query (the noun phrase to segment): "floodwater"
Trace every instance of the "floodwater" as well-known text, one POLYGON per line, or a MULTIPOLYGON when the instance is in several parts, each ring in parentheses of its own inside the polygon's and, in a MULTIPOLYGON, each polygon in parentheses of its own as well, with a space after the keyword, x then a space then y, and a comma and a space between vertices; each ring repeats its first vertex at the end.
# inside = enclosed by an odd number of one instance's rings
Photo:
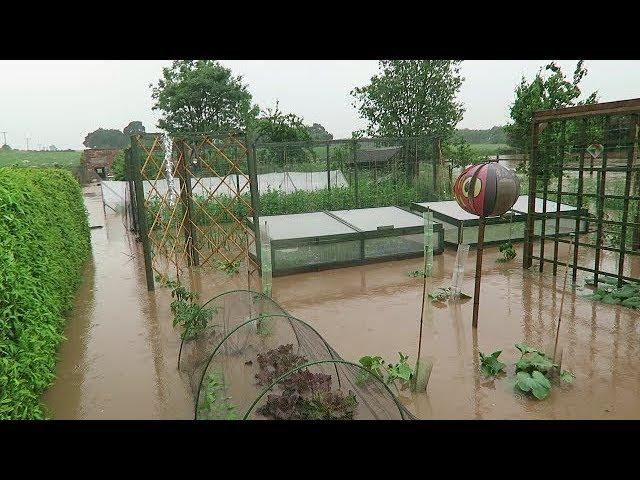
MULTIPOLYGON (((576 376, 573 385, 554 385, 548 399, 537 401, 514 391, 514 365, 520 356, 513 344, 523 342, 545 350, 553 344, 562 291, 563 267, 554 278, 548 265, 543 274, 521 269, 521 247, 517 258, 509 264, 496 264, 497 248, 486 248, 484 259, 478 331, 471 329, 472 300, 438 305, 426 301, 422 353, 435 363, 426 394, 401 393, 401 402, 420 419, 605 419, 640 418, 640 312, 622 307, 602 304, 580 297, 588 291, 579 287, 574 293, 569 282, 564 303, 559 343, 562 351, 562 368, 572 370, 576 376), (479 373, 478 350, 487 353, 502 349, 501 360, 507 364, 507 374, 485 382, 479 373)), ((187 379, 176 370, 180 334, 171 325, 168 290, 158 285, 152 294, 146 291, 141 249, 123 227, 122 217, 108 210, 103 212, 99 187, 92 186, 84 190, 92 224, 105 226, 92 231, 93 255, 65 333, 67 339, 60 348, 56 382, 43 398, 53 418, 88 419, 142 418, 193 419, 193 401, 187 379)), ((422 258, 273 278, 273 298, 292 314, 313 325, 345 359, 355 361, 365 354, 381 355, 392 362, 401 351, 416 359, 423 279, 409 277, 406 272, 422 269, 422 258)), ((258 286, 257 278, 249 278, 242 272, 231 279, 221 272, 195 271, 182 279, 201 294, 202 302, 226 290, 258 286)), ((429 289, 449 286, 456 252, 449 249, 434 258, 434 275, 429 280, 429 289)), ((467 259, 463 292, 473 295, 474 249, 467 259)), ((627 272, 640 277, 640 261, 630 258, 627 272)), ((591 263, 587 251, 580 252, 581 265, 591 263)), ((560 245, 559 258, 565 260, 568 245, 560 245)), ((615 265, 615 258, 605 257, 604 262, 615 265)), ((578 285, 583 284, 584 274, 579 273, 578 285)))

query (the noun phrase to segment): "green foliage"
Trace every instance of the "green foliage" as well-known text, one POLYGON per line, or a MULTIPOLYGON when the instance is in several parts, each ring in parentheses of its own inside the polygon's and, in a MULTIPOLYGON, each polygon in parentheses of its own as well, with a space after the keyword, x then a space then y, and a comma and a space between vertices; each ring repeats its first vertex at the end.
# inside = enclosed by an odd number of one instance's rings
POLYGON ((173 327, 180 326, 183 330, 181 336, 182 340, 189 341, 195 339, 198 335, 206 329, 209 323, 218 310, 214 307, 202 307, 197 303, 198 293, 188 290, 178 281, 169 280, 165 277, 157 277, 157 281, 166 287, 171 289, 171 297, 175 299, 170 303, 170 308, 174 316, 173 323, 173 327))
POLYGON ((516 387, 526 393, 531 393, 536 399, 541 400, 547 397, 550 391, 551 387, 550 377, 554 372, 559 374, 560 379, 565 383, 572 383, 575 375, 569 371, 558 372, 560 366, 555 363, 542 352, 526 344, 522 343, 514 345, 521 353, 521 357, 516 364, 516 387))
POLYGON ((215 264, 217 269, 225 273, 229 276, 233 276, 239 274, 239 269, 240 261, 233 262, 229 262, 220 260, 217 260, 215 264))
POLYGON ((315 141, 332 140, 334 136, 328 132, 325 127, 318 123, 314 123, 310 126, 305 127, 307 131, 308 135, 310 139, 315 141))
POLYGON ((615 305, 619 304, 625 307, 636 309, 640 309, 640 283, 625 283, 622 287, 617 288, 617 277, 600 277, 598 280, 604 284, 594 292, 586 297, 593 300, 600 301, 606 304, 615 305))
POLYGON ((114 180, 121 181, 126 180, 125 173, 125 155, 124 150, 120 150, 116 155, 112 164, 110 173, 114 176, 114 180))
POLYGON ((121 149, 129 147, 130 142, 129 138, 120 131, 116 129, 104 129, 100 128, 87 134, 83 143, 87 148, 106 149, 121 149))
POLYGON ((522 391, 526 393, 531 392, 537 400, 541 400, 547 397, 551 388, 551 382, 540 372, 535 370, 531 373, 520 371, 516 373, 516 386, 522 391))
POLYGON ((501 372, 504 372, 506 365, 498 360, 498 358, 502 351, 496 351, 489 355, 486 355, 481 352, 479 353, 481 362, 480 370, 485 377, 496 376, 501 372))
MULTIPOLYGON (((552 62, 540 69, 533 80, 529 83, 523 76, 515 92, 515 99, 510 109, 512 123, 504 127, 511 145, 521 151, 529 151, 531 146, 531 124, 534 112, 540 110, 553 109, 579 105, 596 103, 597 92, 592 93, 585 99, 581 101, 577 100, 582 94, 579 84, 586 75, 587 71, 582 60, 577 63, 572 80, 567 80, 561 69, 556 63, 552 62)), ((544 143, 545 138, 540 137, 539 142, 544 143)))
POLYGON ((138 121, 131 121, 123 130, 123 134, 128 138, 133 135, 138 134, 142 134, 146 131, 144 126, 143 126, 142 122, 138 121))
POLYGON ((399 356, 399 361, 394 364, 387 362, 380 356, 363 356, 359 361, 366 371, 361 371, 358 376, 357 382, 360 386, 367 382, 370 378, 369 374, 373 373, 388 384, 392 384, 397 388, 396 382, 400 383, 401 387, 404 388, 410 384, 414 374, 414 369, 407 362, 409 357, 401 352, 398 352, 399 356))
POLYGON ((455 137, 460 138, 471 144, 505 144, 509 141, 503 126, 495 126, 490 129, 468 129, 466 128, 456 129, 455 133, 455 137))
POLYGON ((248 122, 256 117, 259 109, 251 105, 251 96, 241 76, 233 77, 231 70, 212 60, 177 60, 169 67, 163 69, 163 76, 152 89, 152 98, 156 101, 152 109, 161 111, 162 117, 158 122, 158 127, 171 133, 186 132, 208 132, 224 134, 244 131, 248 122))
POLYGON ((225 397, 225 390, 220 373, 214 370, 208 373, 203 384, 205 389, 201 393, 203 400, 198 406, 198 413, 197 418, 207 420, 233 420, 237 419, 237 414, 236 407, 232 402, 230 397, 225 397))
POLYGON ((80 187, 69 172, 61 169, 11 168, 0 168, 0 313, 0 419, 36 419, 45 417, 45 412, 39 401, 40 396, 50 385, 55 377, 56 351, 63 338, 65 322, 64 314, 73 306, 74 295, 81 281, 83 268, 90 254, 90 232, 80 187))
MULTIPOLYGON (((432 292, 428 292, 428 297, 432 299, 432 301, 437 302, 443 302, 446 300, 456 298, 453 291, 452 287, 447 287, 445 288, 439 288, 432 292)), ((472 297, 462 292, 461 291, 458 297, 460 299, 468 299, 472 298, 472 297)))
POLYGON ((495 262, 504 263, 508 262, 516 258, 517 254, 513 246, 512 242, 508 241, 503 243, 499 247, 499 251, 502 253, 502 257, 497 258, 495 262))
POLYGON ((66 168, 80 165, 82 153, 78 151, 34 151, 4 150, 0 149, 0 167, 8 166, 23 167, 53 167, 55 163, 66 168))
POLYGON ((461 103, 455 100, 464 79, 459 74, 460 61, 446 60, 383 60, 379 62, 380 73, 372 77, 368 85, 355 88, 351 93, 356 99, 354 105, 358 108, 360 115, 368 121, 367 133, 371 135, 388 136, 404 136, 431 135, 446 140, 453 134, 455 126, 462 118, 464 110, 461 103))

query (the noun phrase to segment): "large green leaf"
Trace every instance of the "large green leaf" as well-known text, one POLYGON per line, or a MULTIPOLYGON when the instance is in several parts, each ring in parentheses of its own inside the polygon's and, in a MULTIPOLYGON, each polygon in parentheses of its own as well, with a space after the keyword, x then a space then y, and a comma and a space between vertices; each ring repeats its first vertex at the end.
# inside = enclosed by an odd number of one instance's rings
POLYGON ((572 372, 565 370, 561 372, 560 376, 563 382, 568 384, 572 383, 575 377, 575 376, 572 372))
POLYGON ((531 374, 524 372, 517 372, 516 386, 524 392, 533 394, 536 399, 541 400, 547 397, 550 391, 551 385, 550 381, 541 373, 539 371, 535 371, 531 374))
POLYGON ((524 354, 537 352, 539 351, 530 346, 523 343, 518 343, 520 344, 515 344, 515 346, 524 356, 524 354))
POLYGON ((481 352, 479 353, 481 362, 480 370, 485 377, 495 376, 496 375, 505 369, 506 365, 498 360, 498 358, 502 351, 496 351, 490 355, 486 355, 481 352))
POLYGON ((535 370, 545 373, 558 365, 548 358, 543 354, 536 351, 536 352, 523 357, 516 364, 516 372, 522 371, 526 371, 530 373, 535 370))

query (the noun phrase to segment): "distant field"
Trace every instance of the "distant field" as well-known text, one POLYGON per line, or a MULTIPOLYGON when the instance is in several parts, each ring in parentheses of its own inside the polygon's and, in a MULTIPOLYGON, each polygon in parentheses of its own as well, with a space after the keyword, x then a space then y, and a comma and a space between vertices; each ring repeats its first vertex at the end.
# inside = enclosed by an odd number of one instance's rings
POLYGON ((513 148, 506 144, 470 144, 471 151, 478 155, 492 155, 501 154, 513 150, 513 148))
POLYGON ((79 164, 81 159, 82 152, 78 151, 51 151, 20 151, 16 150, 6 151, 0 150, 0 166, 10 166, 16 164, 20 166, 53 167, 56 163, 62 167, 71 167, 79 164))

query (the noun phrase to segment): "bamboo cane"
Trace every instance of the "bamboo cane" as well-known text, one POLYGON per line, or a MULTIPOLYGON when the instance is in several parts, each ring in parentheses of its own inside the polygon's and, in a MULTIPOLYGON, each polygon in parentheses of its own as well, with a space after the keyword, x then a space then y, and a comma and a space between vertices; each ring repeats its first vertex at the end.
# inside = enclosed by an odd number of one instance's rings
POLYGON ((553 359, 555 363, 560 328, 564 301, 565 296, 569 265, 573 245, 574 235, 575 234, 571 234, 569 248, 567 254, 567 258, 565 264, 565 270, 563 282, 563 286, 559 311, 558 316, 557 326, 554 345, 553 355, 553 359))

